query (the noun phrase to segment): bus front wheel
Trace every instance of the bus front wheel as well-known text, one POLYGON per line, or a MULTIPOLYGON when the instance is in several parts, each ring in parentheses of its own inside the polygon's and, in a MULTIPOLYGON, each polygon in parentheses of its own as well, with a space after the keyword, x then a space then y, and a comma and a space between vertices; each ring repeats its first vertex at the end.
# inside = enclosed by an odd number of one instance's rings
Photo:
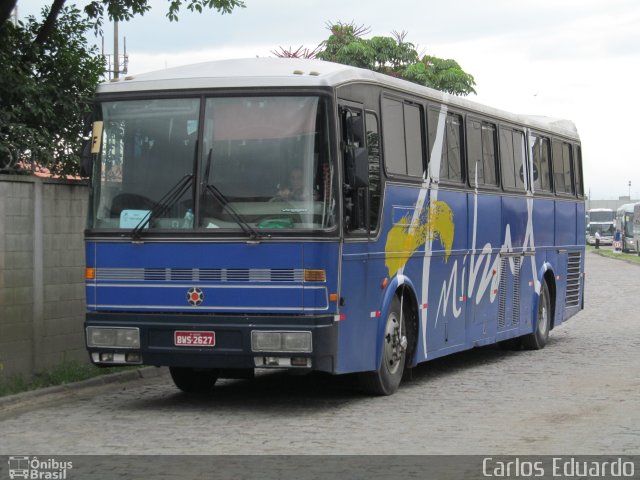
POLYGON ((361 373, 361 384, 366 393, 378 395, 392 395, 398 388, 405 368, 407 347, 407 334, 405 318, 401 309, 400 300, 396 296, 392 301, 385 325, 382 349, 382 358, 379 367, 376 371, 361 373))
POLYGON ((170 367, 170 374, 175 385, 182 391, 186 393, 207 393, 211 392, 218 378, 218 374, 217 370, 202 370, 190 368, 176 367, 170 367))
POLYGON ((531 350, 543 349, 546 344, 549 335, 551 308, 549 290, 546 281, 543 281, 541 287, 538 304, 536 323, 536 328, 534 332, 522 337, 522 343, 525 348, 531 350))

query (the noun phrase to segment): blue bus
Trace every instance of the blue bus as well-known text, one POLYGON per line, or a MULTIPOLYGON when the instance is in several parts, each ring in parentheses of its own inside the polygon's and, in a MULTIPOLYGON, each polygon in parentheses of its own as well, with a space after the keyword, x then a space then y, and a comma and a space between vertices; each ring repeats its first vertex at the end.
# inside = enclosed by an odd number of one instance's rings
POLYGON ((176 387, 186 392, 209 392, 218 378, 250 378, 257 369, 287 369, 338 374, 357 373, 366 392, 388 396, 396 391, 405 371, 422 362, 471 348, 500 342, 517 348, 542 349, 552 329, 583 309, 584 233, 585 214, 580 139, 571 121, 515 115, 374 72, 320 61, 295 59, 254 59, 211 62, 125 78, 98 87, 90 151, 82 162, 91 175, 90 219, 86 235, 86 341, 90 358, 95 365, 168 365, 176 387))

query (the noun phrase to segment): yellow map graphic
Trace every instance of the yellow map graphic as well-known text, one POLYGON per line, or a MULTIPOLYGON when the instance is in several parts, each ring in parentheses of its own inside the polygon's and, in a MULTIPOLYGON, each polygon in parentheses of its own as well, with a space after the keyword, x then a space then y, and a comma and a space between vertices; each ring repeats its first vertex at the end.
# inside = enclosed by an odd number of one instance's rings
POLYGON ((409 259, 420 246, 431 240, 439 239, 445 250, 445 262, 447 261, 452 249, 454 233, 453 211, 444 201, 432 201, 427 208, 423 208, 412 225, 412 214, 407 214, 394 225, 388 234, 385 246, 385 262, 391 279, 399 270, 404 267, 409 259))

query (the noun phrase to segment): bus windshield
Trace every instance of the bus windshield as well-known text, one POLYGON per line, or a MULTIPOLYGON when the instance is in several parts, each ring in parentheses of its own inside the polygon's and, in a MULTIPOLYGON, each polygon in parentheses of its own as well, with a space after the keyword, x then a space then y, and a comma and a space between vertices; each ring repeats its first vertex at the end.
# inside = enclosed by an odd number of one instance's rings
POLYGON ((324 98, 313 96, 266 96, 262 97, 227 97, 136 100, 105 102, 101 104, 102 129, 100 153, 94 171, 94 186, 90 227, 94 229, 163 230, 169 229, 238 230, 245 232, 271 232, 275 229, 303 230, 335 228, 335 170, 330 153, 328 105, 324 98))
POLYGON ((615 214, 613 210, 603 210, 597 211, 593 210, 589 212, 589 218, 590 222, 610 222, 614 220, 615 214))
POLYGON ((591 223, 589 226, 589 231, 590 235, 595 235, 596 232, 598 232, 603 236, 612 237, 615 232, 615 228, 613 223, 591 223))

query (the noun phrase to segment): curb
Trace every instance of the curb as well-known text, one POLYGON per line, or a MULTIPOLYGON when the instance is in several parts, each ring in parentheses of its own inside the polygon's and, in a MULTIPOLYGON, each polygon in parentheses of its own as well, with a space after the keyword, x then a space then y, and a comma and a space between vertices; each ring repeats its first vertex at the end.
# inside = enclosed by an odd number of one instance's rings
MULTIPOLYGON (((607 255, 598 251, 597 252, 594 248, 590 253, 597 255, 601 257, 615 260, 622 261, 628 264, 636 265, 636 266, 640 265, 640 263, 636 261, 628 259, 623 256, 618 257, 607 255)), ((626 255, 628 254, 623 254, 626 255)))
POLYGON ((138 369, 102 375, 76 382, 43 388, 0 397, 0 411, 5 408, 17 406, 24 403, 41 403, 63 397, 71 393, 85 389, 117 383, 124 383, 131 382, 136 380, 154 378, 166 374, 167 369, 150 366, 138 369))

